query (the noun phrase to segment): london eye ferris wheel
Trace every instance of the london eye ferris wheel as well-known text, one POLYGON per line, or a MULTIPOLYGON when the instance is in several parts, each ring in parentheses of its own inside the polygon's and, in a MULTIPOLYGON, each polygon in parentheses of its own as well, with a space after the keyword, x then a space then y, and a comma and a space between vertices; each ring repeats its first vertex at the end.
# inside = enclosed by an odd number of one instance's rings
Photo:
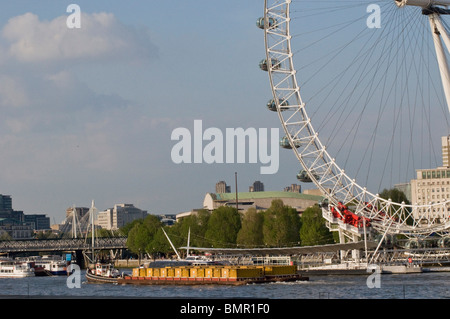
POLYGON ((337 1, 317 0, 264 0, 264 16, 257 20, 257 26, 264 30, 266 56, 260 63, 260 68, 268 73, 272 95, 266 107, 278 114, 285 135, 280 143, 282 147, 292 149, 301 166, 297 176, 301 182, 313 182, 326 198, 327 204, 321 208, 330 228, 335 227, 346 236, 354 239, 368 231, 374 231, 380 234, 402 234, 408 237, 424 237, 434 234, 446 236, 450 228, 450 199, 444 195, 449 189, 450 169, 439 170, 442 183, 431 189, 436 191, 432 200, 407 203, 381 197, 378 193, 381 189, 416 178, 417 170, 441 166, 440 137, 450 135, 449 115, 450 105, 450 76, 447 60, 450 48, 449 29, 446 19, 450 11, 450 0, 341 0, 337 1))

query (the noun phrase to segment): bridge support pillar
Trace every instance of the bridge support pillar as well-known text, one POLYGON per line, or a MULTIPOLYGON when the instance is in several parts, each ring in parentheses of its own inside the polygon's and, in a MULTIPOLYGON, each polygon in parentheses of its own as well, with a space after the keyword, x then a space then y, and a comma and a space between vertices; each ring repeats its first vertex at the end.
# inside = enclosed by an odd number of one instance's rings
POLYGON ((75 252, 75 256, 77 264, 80 268, 81 269, 85 269, 86 267, 84 257, 82 251, 83 250, 76 250, 75 252))
MULTIPOLYGON (((360 250, 358 249, 354 249, 352 252, 352 258, 354 262, 360 262, 360 250)), ((359 237, 357 235, 353 235, 353 242, 357 242, 359 241, 359 237)))

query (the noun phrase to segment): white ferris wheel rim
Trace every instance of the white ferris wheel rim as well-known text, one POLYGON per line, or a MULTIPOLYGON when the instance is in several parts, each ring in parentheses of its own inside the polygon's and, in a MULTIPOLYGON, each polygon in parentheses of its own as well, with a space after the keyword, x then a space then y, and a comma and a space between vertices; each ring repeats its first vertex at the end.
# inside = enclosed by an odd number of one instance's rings
MULTIPOLYGON (((450 200, 438 203, 431 203, 427 205, 396 203, 389 199, 385 199, 361 186, 342 169, 337 164, 335 160, 328 152, 325 145, 321 142, 316 131, 312 125, 306 109, 306 105, 301 96, 296 76, 297 72, 294 65, 290 28, 290 8, 291 0, 264 0, 264 32, 267 68, 274 102, 282 126, 290 145, 302 167, 307 172, 309 177, 327 199, 330 205, 336 206, 339 202, 355 204, 355 212, 362 217, 369 219, 376 217, 379 211, 392 211, 391 218, 395 216, 402 218, 399 222, 393 223, 393 219, 385 218, 377 226, 378 230, 387 232, 391 228, 392 233, 427 235, 434 232, 442 232, 450 228, 450 218, 448 210, 450 206, 450 200), (444 219, 434 217, 428 220, 426 216, 437 209, 442 209, 445 213, 444 219), (417 211, 424 213, 411 225, 407 225, 407 220, 417 211), (287 106, 281 104, 288 99, 296 99, 296 104, 287 106), (367 205, 377 207, 377 211, 367 209, 367 205), (288 117, 283 114, 288 109, 292 111, 288 117), (295 146, 302 144, 301 151, 295 146), (293 135, 292 127, 296 128, 293 135), (301 116, 299 120, 294 116, 301 116)), ((400 8, 399 1, 405 5, 407 1, 419 6, 424 1, 431 0, 393 0, 400 8)), ((439 4, 446 1, 433 1, 439 4)))

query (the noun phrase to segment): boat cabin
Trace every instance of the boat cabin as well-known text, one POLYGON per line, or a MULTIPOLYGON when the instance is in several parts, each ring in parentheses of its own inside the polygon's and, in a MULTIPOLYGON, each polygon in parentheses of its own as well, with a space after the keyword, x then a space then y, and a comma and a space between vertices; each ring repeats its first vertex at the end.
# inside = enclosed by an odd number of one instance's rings
POLYGON ((105 277, 113 277, 117 275, 118 274, 118 270, 114 268, 113 264, 97 263, 95 265, 95 275, 105 277))

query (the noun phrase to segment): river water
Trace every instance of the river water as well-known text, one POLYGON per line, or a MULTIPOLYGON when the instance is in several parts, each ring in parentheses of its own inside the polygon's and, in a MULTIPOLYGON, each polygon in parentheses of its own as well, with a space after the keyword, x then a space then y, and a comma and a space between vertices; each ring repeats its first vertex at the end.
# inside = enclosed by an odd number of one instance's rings
POLYGON ((109 298, 198 298, 212 299, 216 298, 297 299, 445 299, 450 298, 450 272, 441 272, 410 274, 385 274, 378 276, 378 285, 372 288, 368 286, 369 275, 311 276, 309 281, 286 283, 253 284, 242 286, 139 286, 129 285, 95 284, 87 283, 84 276, 84 271, 81 271, 81 283, 80 287, 69 288, 75 281, 68 285, 68 277, 64 276, 19 278, 21 279, 0 278, 0 298, 84 298, 88 297, 109 298))

